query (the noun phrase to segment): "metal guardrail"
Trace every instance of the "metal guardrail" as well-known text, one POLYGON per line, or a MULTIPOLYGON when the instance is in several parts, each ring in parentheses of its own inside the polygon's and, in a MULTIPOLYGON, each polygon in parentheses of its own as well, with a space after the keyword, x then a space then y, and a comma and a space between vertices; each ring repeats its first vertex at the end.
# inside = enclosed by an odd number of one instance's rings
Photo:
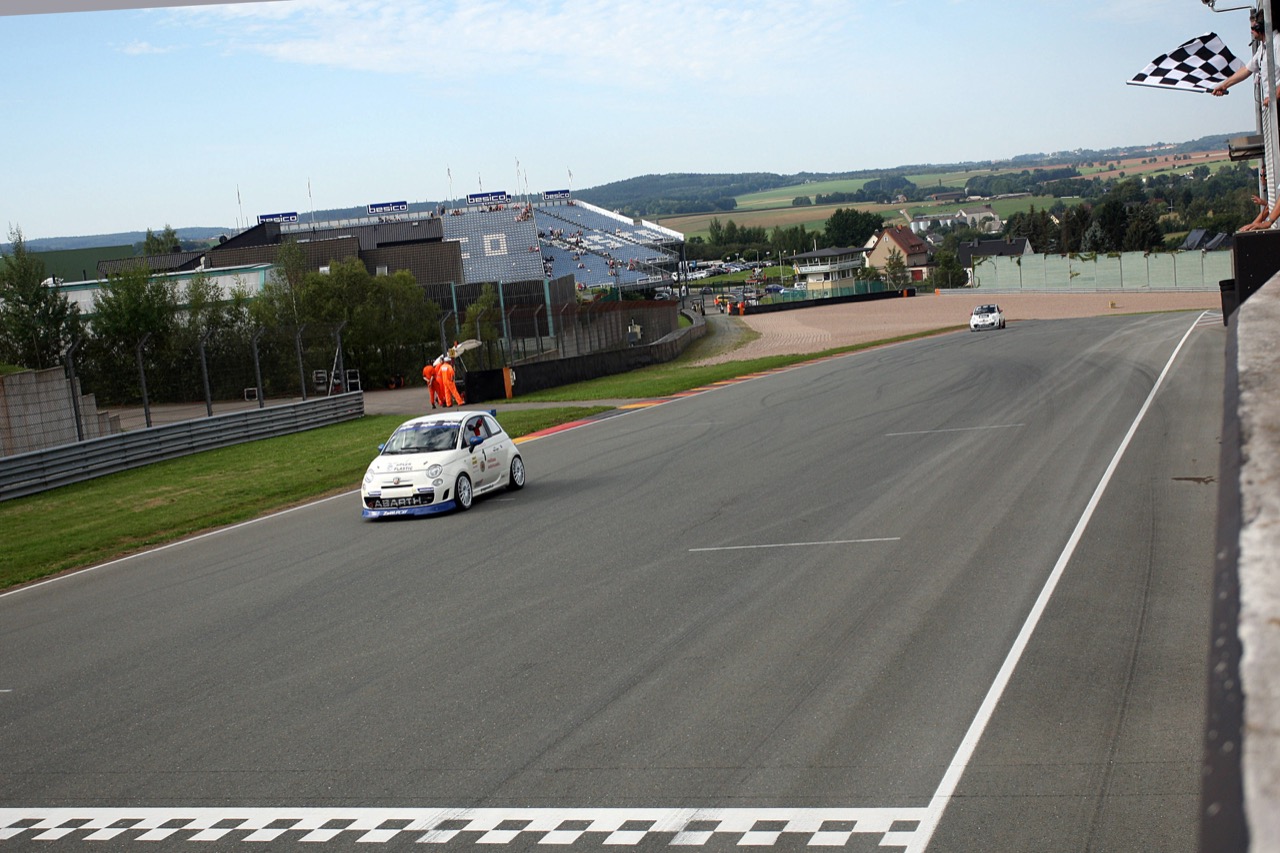
POLYGON ((358 418, 364 415, 363 393, 352 392, 283 405, 240 411, 113 435, 7 457, 0 458, 0 501, 24 496, 169 459, 264 438, 286 435, 358 418))

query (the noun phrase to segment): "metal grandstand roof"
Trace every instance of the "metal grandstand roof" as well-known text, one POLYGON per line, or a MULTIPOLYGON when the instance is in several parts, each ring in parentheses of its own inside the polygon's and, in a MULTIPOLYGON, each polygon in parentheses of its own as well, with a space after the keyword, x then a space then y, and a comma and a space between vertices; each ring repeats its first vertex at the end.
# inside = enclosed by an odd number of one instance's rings
POLYGON ((401 220, 381 223, 355 222, 349 225, 341 223, 322 223, 318 228, 292 229, 288 232, 289 238, 299 241, 335 239, 344 236, 353 236, 359 240, 361 252, 380 247, 420 242, 443 240, 444 232, 439 219, 434 217, 424 217, 410 220, 401 220))

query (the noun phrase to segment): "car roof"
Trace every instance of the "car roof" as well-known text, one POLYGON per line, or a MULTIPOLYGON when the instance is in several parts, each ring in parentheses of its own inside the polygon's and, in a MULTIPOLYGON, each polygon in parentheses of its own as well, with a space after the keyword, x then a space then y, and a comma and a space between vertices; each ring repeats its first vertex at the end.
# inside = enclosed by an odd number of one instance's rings
POLYGON ((401 428, 411 425, 424 426, 434 424, 453 425, 458 424, 472 416, 480 415, 494 416, 488 411, 453 409, 442 412, 432 413, 411 419, 403 423, 397 428, 401 428))

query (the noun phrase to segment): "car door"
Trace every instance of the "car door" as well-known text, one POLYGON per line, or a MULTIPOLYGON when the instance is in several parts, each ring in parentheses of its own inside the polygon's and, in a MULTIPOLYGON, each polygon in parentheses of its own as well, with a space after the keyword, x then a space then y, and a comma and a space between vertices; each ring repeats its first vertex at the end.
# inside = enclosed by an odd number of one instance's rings
POLYGON ((488 463, 493 466, 494 480, 496 482, 502 479, 508 471, 511 459, 514 454, 514 443, 494 418, 485 414, 484 419, 489 435, 486 441, 486 448, 491 455, 488 463))
POLYGON ((479 440, 471 449, 469 468, 474 486, 478 490, 486 488, 497 480, 501 469, 501 463, 488 424, 483 416, 477 415, 467 419, 464 425, 465 440, 469 443, 479 440))

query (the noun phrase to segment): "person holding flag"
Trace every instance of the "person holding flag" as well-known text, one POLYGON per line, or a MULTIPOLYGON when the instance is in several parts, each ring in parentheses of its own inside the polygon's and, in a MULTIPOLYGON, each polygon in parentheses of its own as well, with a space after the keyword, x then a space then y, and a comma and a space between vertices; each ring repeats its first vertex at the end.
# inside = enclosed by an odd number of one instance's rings
MULTIPOLYGON (((1225 96, 1231 87, 1255 74, 1262 74, 1262 79, 1266 79, 1268 66, 1264 36, 1264 19, 1260 10, 1251 13, 1251 37, 1259 46, 1250 61, 1212 89, 1212 94, 1217 97, 1225 96)), ((1280 22, 1273 21, 1272 43, 1274 52, 1280 56, 1280 22)), ((1263 96, 1263 106, 1269 105, 1270 94, 1263 96)))

